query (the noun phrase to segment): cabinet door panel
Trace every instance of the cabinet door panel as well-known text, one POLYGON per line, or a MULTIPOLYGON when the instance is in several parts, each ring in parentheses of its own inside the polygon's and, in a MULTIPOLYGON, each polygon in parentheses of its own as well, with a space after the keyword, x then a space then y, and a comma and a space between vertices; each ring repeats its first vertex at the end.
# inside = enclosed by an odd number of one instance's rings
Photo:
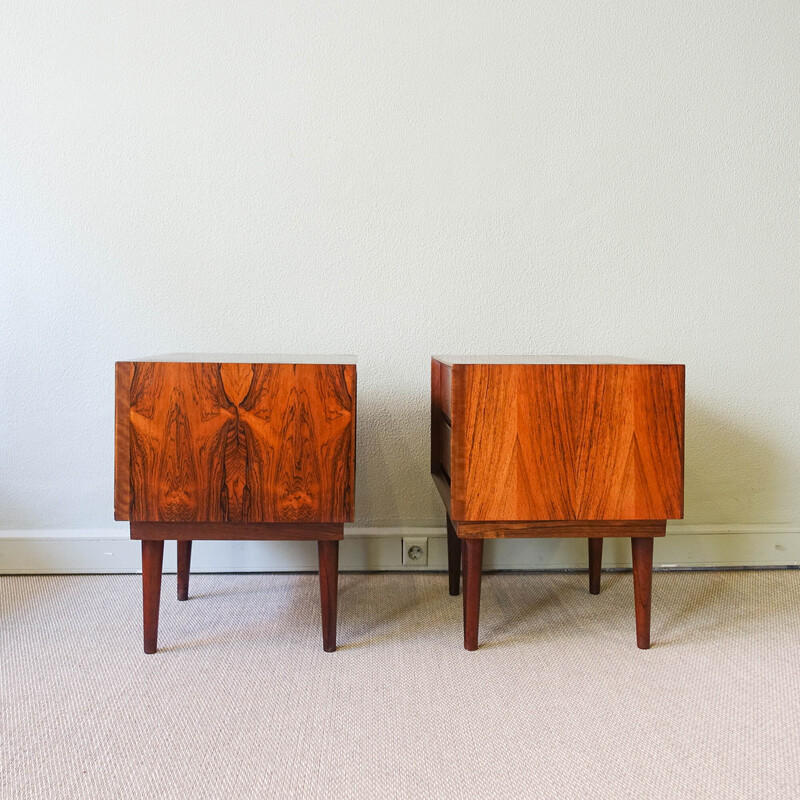
POLYGON ((594 520, 675 519, 683 515, 683 452, 684 368, 680 365, 576 364, 530 365, 467 364, 454 366, 452 500, 453 517, 460 520, 594 520))
MULTIPOLYGON (((351 522, 353 511, 355 401, 355 367, 343 365, 289 364, 227 364, 164 362, 133 362, 130 367, 118 366, 118 374, 129 374, 129 403, 118 401, 118 432, 128 418, 129 516, 116 516, 138 521, 277 522, 351 522)), ((123 481, 118 464, 117 479, 123 481)))

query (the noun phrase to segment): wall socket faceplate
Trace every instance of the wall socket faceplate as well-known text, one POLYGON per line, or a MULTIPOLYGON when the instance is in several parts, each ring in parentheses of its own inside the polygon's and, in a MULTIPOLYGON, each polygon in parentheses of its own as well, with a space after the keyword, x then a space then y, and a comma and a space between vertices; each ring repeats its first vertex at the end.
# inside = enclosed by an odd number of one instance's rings
POLYGON ((416 567, 428 566, 428 537, 402 537, 402 546, 403 550, 402 561, 403 566, 416 567))

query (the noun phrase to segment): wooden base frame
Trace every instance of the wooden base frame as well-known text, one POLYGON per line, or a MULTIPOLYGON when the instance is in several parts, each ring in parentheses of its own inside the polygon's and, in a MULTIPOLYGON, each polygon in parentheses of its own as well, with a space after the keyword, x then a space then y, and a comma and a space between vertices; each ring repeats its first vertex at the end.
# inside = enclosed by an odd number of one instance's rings
POLYGON ((192 539, 212 540, 317 540, 318 549, 323 648, 327 652, 335 652, 337 645, 336 629, 337 625, 338 564, 339 541, 343 538, 343 525, 301 525, 225 523, 169 523, 131 522, 131 539, 142 541, 143 640, 144 652, 151 655, 157 652, 158 631, 161 593, 164 541, 176 539, 178 551, 177 594, 179 602, 188 600, 192 539))
POLYGON ((631 537, 637 647, 647 650, 650 646, 652 566, 654 537, 666 535, 666 521, 562 522, 464 523, 454 522, 447 516, 450 595, 457 595, 459 591, 459 560, 464 580, 463 612, 464 616, 464 648, 471 651, 478 649, 478 633, 483 551, 483 543, 486 538, 516 538, 587 537, 589 553, 589 592, 599 595, 602 559, 603 538, 613 537, 631 537))

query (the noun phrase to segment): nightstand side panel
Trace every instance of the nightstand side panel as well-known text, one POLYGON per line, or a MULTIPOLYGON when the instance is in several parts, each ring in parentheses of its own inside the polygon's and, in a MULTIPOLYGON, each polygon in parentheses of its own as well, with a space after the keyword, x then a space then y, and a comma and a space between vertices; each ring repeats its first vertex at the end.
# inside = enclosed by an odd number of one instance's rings
POLYGON ((685 367, 681 365, 657 365, 641 371, 639 390, 636 395, 635 418, 639 457, 642 467, 643 478, 640 482, 642 488, 637 499, 637 513, 642 514, 649 511, 654 519, 657 513, 663 512, 663 519, 682 519, 684 515, 685 390, 685 367))
POLYGON ((683 498, 683 369, 682 365, 576 364, 470 364, 453 366, 453 518, 461 521, 582 520, 662 520, 682 517, 683 498))

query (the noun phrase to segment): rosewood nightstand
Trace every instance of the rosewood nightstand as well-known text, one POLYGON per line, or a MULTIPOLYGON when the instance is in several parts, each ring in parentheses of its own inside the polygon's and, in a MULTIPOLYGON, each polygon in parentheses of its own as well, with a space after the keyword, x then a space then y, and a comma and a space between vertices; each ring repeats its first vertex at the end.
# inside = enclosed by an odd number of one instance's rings
POLYGON ((434 356, 431 366, 431 472, 447 510, 450 594, 459 594, 459 563, 464 562, 464 645, 467 650, 477 650, 483 544, 485 539, 523 537, 588 537, 590 593, 599 594, 603 537, 631 537, 637 644, 642 650, 650 646, 650 614, 653 538, 665 535, 666 520, 683 517, 684 365, 651 364, 617 358, 434 356))
POLYGON ((116 363, 115 520, 130 520, 130 537, 142 541, 144 653, 156 653, 164 540, 178 540, 178 600, 187 600, 192 540, 313 540, 318 542, 324 651, 336 650, 338 543, 343 537, 343 523, 353 521, 355 472, 356 368, 353 357, 195 356, 178 355, 116 363))

